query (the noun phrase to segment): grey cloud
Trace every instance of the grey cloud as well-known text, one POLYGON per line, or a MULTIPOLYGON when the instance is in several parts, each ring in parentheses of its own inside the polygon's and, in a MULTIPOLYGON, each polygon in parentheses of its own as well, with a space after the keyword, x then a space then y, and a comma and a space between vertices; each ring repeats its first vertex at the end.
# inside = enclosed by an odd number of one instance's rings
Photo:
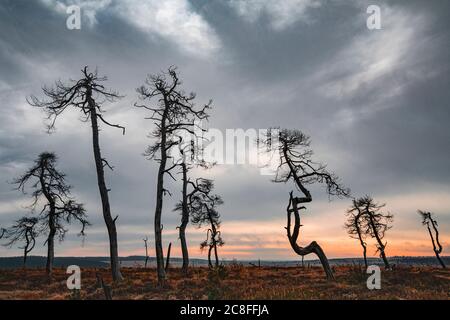
MULTIPOLYGON (((49 136, 44 132, 43 114, 26 105, 25 98, 31 94, 40 95, 40 86, 76 77, 83 65, 98 66, 101 73, 109 77, 108 86, 127 96, 115 104, 106 106, 108 118, 127 127, 126 136, 109 127, 101 131, 102 150, 116 170, 107 174, 108 185, 112 188, 111 197, 113 212, 119 215, 119 236, 124 251, 139 248, 142 235, 133 235, 133 227, 146 226, 151 237, 156 165, 144 159, 142 153, 150 141, 146 136, 152 127, 151 122, 143 120, 145 113, 132 107, 137 98, 135 88, 142 84, 147 74, 160 71, 171 65, 178 65, 186 90, 198 92, 198 104, 214 98, 214 107, 209 126, 215 128, 266 128, 272 126, 299 128, 311 135, 317 159, 326 162, 357 195, 372 193, 376 199, 411 192, 447 190, 450 177, 448 167, 450 161, 449 102, 448 20, 445 15, 450 9, 447 1, 387 3, 379 4, 390 8, 401 17, 416 17, 411 25, 386 21, 386 30, 371 35, 365 27, 365 13, 362 3, 333 1, 307 10, 313 19, 306 23, 296 16, 281 28, 273 29, 269 12, 252 21, 243 19, 228 3, 220 1, 194 1, 187 6, 213 33, 220 43, 220 51, 208 57, 186 52, 175 38, 151 35, 154 29, 138 27, 136 22, 116 14, 108 7, 98 9, 95 14, 96 24, 77 32, 65 29, 65 16, 40 2, 18 0, 2 2, 0 6, 0 210, 0 226, 9 225, 12 217, 26 212, 17 202, 25 199, 5 182, 21 173, 42 150, 55 151, 60 157, 60 168, 65 171, 77 197, 86 204, 94 224, 86 242, 86 250, 99 249, 107 238, 101 215, 90 142, 89 125, 79 122, 79 114, 68 113, 57 123, 57 132, 49 136), (393 47, 402 52, 385 71, 348 91, 351 78, 370 70, 373 56, 380 61, 395 54, 393 47), (408 42, 392 37, 393 44, 383 42, 383 35, 396 31, 406 31, 408 42), (364 43, 372 50, 364 52, 364 43), (384 94, 398 88, 393 94, 384 94)), ((292 185, 272 184, 269 177, 260 176, 257 169, 243 166, 224 166, 216 174, 216 190, 226 200, 221 212, 224 221, 267 221, 284 218, 286 196, 292 185)), ((179 195, 179 184, 168 181, 175 197, 165 202, 164 229, 174 232, 180 218, 171 210, 179 195)), ((314 206, 329 202, 321 186, 313 187, 314 206)), ((59 250, 79 247, 75 226, 67 241, 59 250)), ((440 208, 443 230, 449 230, 448 212, 440 208)), ((346 200, 335 200, 329 207, 345 204, 346 200)), ((165 240, 177 241, 176 235, 170 234, 165 240)), ((1 255, 16 252, 0 248, 1 255)))

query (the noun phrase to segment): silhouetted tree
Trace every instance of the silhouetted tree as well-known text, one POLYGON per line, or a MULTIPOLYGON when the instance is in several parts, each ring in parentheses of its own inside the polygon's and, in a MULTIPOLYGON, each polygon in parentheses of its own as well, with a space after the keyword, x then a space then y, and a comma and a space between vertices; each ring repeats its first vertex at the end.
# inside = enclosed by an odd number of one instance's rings
MULTIPOLYGON (((12 182, 17 185, 17 189, 25 193, 27 185, 31 186, 33 200, 31 207, 33 212, 39 211, 39 221, 42 226, 40 232, 48 234, 46 242, 48 251, 47 256, 46 272, 50 275, 52 273, 54 256, 54 240, 57 235, 62 242, 67 231, 64 227, 64 222, 70 223, 74 220, 78 221, 82 227, 80 234, 84 235, 84 230, 88 223, 83 205, 76 202, 71 196, 71 187, 66 183, 64 174, 57 170, 56 166, 57 162, 57 156, 53 153, 44 152, 35 160, 34 165, 21 176, 12 182), (39 205, 43 203, 42 207, 39 205)), ((24 220, 25 223, 30 223, 32 220, 24 220)))
POLYGON ((172 243, 170 242, 168 246, 166 259, 165 270, 167 272, 170 266, 170 262, 171 252, 172 243))
POLYGON ((28 255, 34 248, 36 243, 36 239, 39 235, 37 227, 39 220, 35 217, 22 217, 21 219, 17 220, 13 226, 7 230, 3 229, 4 232, 1 235, 10 241, 4 245, 10 247, 18 242, 25 242, 24 246, 19 248, 24 250, 23 263, 25 268, 28 255))
POLYGON ((213 181, 208 179, 198 178, 195 183, 191 183, 194 190, 189 195, 189 208, 191 215, 192 224, 200 228, 204 225, 208 225, 206 240, 200 244, 200 248, 203 249, 208 248, 208 261, 209 267, 213 267, 212 261, 211 259, 212 251, 214 251, 215 261, 215 267, 219 267, 218 247, 224 246, 224 242, 221 236, 220 227, 220 215, 217 210, 217 206, 222 205, 223 201, 219 195, 211 194, 214 187, 213 181))
POLYGON ((144 241, 145 249, 145 263, 144 268, 147 268, 148 260, 149 260, 148 251, 148 246, 147 241, 148 243, 148 237, 146 237, 142 240, 144 241))
POLYGON ((346 227, 347 232, 351 238, 358 239, 363 250, 363 256, 366 269, 368 267, 367 258, 367 245, 365 241, 365 234, 363 234, 363 227, 361 224, 362 219, 361 217, 363 213, 356 200, 353 200, 353 204, 351 208, 347 210, 347 220, 345 224, 345 229, 346 227))
POLYGON ((443 261, 440 256, 442 252, 442 246, 439 241, 439 236, 438 225, 437 221, 433 218, 433 214, 430 212, 419 210, 418 211, 419 214, 422 218, 422 223, 425 227, 426 224, 432 243, 433 247, 433 250, 442 268, 446 268, 446 267, 443 261), (432 227, 433 231, 431 229, 432 227), (433 233, 434 230, 434 235, 433 233))
POLYGON ((81 112, 83 116, 82 122, 91 122, 92 132, 93 150, 96 168, 98 185, 101 198, 104 220, 108 231, 110 247, 110 257, 112 276, 114 281, 118 281, 122 279, 119 260, 116 224, 118 216, 112 219, 108 192, 111 190, 106 187, 104 168, 106 166, 113 169, 105 158, 102 157, 100 147, 99 136, 100 124, 121 129, 125 135, 125 128, 119 125, 112 124, 103 117, 104 111, 102 107, 105 102, 113 102, 120 98, 118 93, 106 89, 102 83, 106 81, 106 77, 98 76, 97 71, 90 72, 86 66, 82 71, 82 77, 77 81, 72 81, 67 85, 58 80, 54 88, 43 88, 44 94, 49 100, 40 100, 33 95, 29 102, 31 105, 44 109, 49 120, 48 127, 50 133, 55 127, 55 123, 58 117, 68 108, 73 108, 81 112))
POLYGON ((313 253, 318 256, 328 279, 334 279, 332 271, 329 265, 328 260, 323 250, 316 241, 311 242, 308 246, 302 247, 297 243, 301 226, 300 215, 300 209, 307 209, 301 204, 312 202, 312 195, 306 186, 318 183, 325 184, 328 196, 347 197, 350 193, 349 189, 345 188, 340 184, 337 176, 327 170, 325 165, 312 160, 313 151, 310 148, 310 138, 298 130, 290 130, 286 129, 278 130, 269 130, 267 138, 258 139, 258 144, 263 145, 267 152, 274 152, 278 160, 278 164, 273 182, 278 183, 285 183, 292 181, 297 189, 304 195, 296 198, 291 190, 287 210, 287 236, 292 248, 298 255, 303 256, 313 253), (291 227, 291 217, 294 213, 294 225, 291 227))
POLYGON ((361 211, 361 222, 363 234, 368 235, 376 240, 377 244, 377 253, 379 252, 382 259, 385 265, 386 269, 390 269, 390 265, 386 257, 385 250, 387 242, 383 243, 386 231, 392 228, 393 215, 389 213, 385 213, 381 210, 385 207, 385 204, 378 204, 369 196, 365 196, 356 200, 355 204, 361 211))
POLYGON ((136 103, 135 106, 150 111, 150 115, 145 119, 149 119, 154 122, 155 128, 151 135, 156 141, 153 145, 149 146, 145 153, 148 158, 157 161, 159 165, 157 180, 156 205, 154 217, 155 239, 155 246, 157 266, 158 282, 161 287, 165 284, 166 278, 164 263, 164 257, 162 245, 162 230, 161 219, 163 204, 163 199, 165 195, 171 193, 164 187, 164 179, 165 175, 169 175, 174 181, 173 171, 178 165, 178 159, 174 159, 170 152, 181 143, 179 136, 184 132, 194 134, 194 130, 196 126, 195 121, 205 119, 208 117, 207 111, 210 107, 210 103, 199 109, 194 106, 195 93, 187 94, 180 88, 181 82, 174 67, 170 67, 168 72, 155 75, 148 76, 145 85, 141 86, 137 91, 141 100, 146 101, 156 100, 155 106, 150 106, 136 103))
POLYGON ((179 147, 180 151, 180 159, 178 162, 181 169, 182 179, 182 200, 176 204, 174 211, 181 212, 181 225, 178 227, 183 259, 182 270, 184 274, 188 274, 189 260, 189 256, 186 238, 186 229, 190 219, 189 198, 190 189, 191 181, 189 175, 189 171, 195 166, 206 168, 210 167, 214 164, 208 164, 202 159, 200 159, 202 150, 198 143, 197 143, 199 139, 203 139, 203 137, 199 137, 197 134, 193 134, 188 144, 181 140, 179 147))

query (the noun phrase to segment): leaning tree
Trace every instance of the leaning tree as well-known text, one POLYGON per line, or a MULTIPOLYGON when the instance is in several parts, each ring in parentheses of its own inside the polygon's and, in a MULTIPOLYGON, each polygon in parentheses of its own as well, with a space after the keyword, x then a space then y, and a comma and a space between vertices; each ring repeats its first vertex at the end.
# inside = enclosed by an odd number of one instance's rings
MULTIPOLYGON (((77 203, 71 195, 71 186, 66 183, 65 174, 60 172, 56 167, 57 161, 57 156, 53 153, 45 152, 40 154, 35 161, 33 166, 29 169, 21 176, 12 182, 17 185, 17 190, 22 191, 25 195, 27 186, 30 186, 32 190, 32 203, 30 207, 33 213, 38 213, 38 219, 41 227, 39 232, 47 234, 47 256, 46 271, 48 275, 52 275, 54 256, 54 249, 55 237, 62 241, 67 231, 63 224, 75 221, 80 223, 82 228, 80 234, 84 235, 85 226, 89 225, 85 210, 82 204, 77 203)), ((20 234, 20 225, 16 230, 13 234, 20 234)))
POLYGON ((303 195, 299 196, 295 196, 293 191, 290 192, 287 210, 287 224, 286 229, 289 242, 294 252, 303 257, 304 256, 313 253, 318 256, 328 279, 335 279, 328 262, 328 260, 321 246, 315 240, 305 247, 298 244, 298 240, 301 225, 300 210, 307 208, 301 204, 310 203, 312 200, 312 195, 306 186, 318 183, 325 184, 328 196, 346 197, 350 195, 350 190, 341 185, 338 178, 335 174, 328 171, 325 165, 312 160, 313 152, 310 147, 310 137, 298 130, 280 129, 270 129, 266 138, 258 139, 258 144, 264 146, 267 152, 272 152, 276 155, 277 165, 273 182, 278 183, 285 183, 292 181, 297 189, 303 195), (292 213, 294 216, 293 227, 292 225, 292 213))
POLYGON ((422 224, 427 227, 432 242, 433 248, 433 250, 442 268, 446 268, 446 266, 440 256, 441 253, 443 248, 439 240, 439 236, 438 225, 437 221, 433 218, 433 214, 430 212, 419 210, 418 211, 419 214, 422 218, 422 224))
POLYGON ((200 244, 200 248, 203 249, 208 248, 208 264, 211 269, 213 266, 211 258, 213 250, 214 251, 215 263, 215 267, 219 266, 218 248, 224 245, 220 230, 220 215, 217 210, 218 206, 223 204, 222 198, 216 194, 211 194, 214 188, 213 181, 208 179, 200 178, 193 182, 191 182, 193 190, 188 196, 188 203, 192 224, 200 228, 204 225, 208 225, 206 240, 200 244))
POLYGON ((362 217, 363 211, 358 204, 357 199, 353 199, 352 205, 347 211, 347 220, 344 226, 348 233, 350 237, 359 240, 360 245, 363 249, 363 253, 364 263, 366 268, 368 267, 367 258, 367 244, 365 240, 366 235, 363 233, 364 227, 362 224, 362 217))
POLYGON ((23 258, 23 265, 25 268, 28 255, 34 248, 36 243, 36 239, 39 234, 39 230, 37 230, 39 221, 38 217, 23 217, 18 220, 8 229, 3 229, 2 235, 9 241, 4 245, 10 247, 19 242, 24 242, 24 246, 19 248, 23 250, 24 253, 23 258))
POLYGON ((149 159, 154 160, 159 164, 157 179, 156 204, 154 217, 155 247, 157 267, 158 282, 160 286, 165 285, 166 275, 164 264, 164 257, 162 245, 162 227, 161 220, 163 205, 163 199, 165 195, 170 193, 166 188, 164 184, 164 179, 166 175, 175 180, 173 173, 179 165, 178 159, 173 156, 173 152, 181 144, 180 136, 184 133, 194 134, 197 121, 209 118, 207 112, 210 108, 211 102, 198 109, 194 103, 196 95, 194 93, 186 94, 180 87, 182 84, 174 67, 170 67, 167 72, 148 76, 144 85, 137 89, 138 94, 143 103, 135 103, 136 107, 148 110, 150 113, 146 119, 152 120, 155 126, 151 135, 156 142, 147 148, 145 154, 149 159), (155 100, 155 105, 149 105, 145 103, 155 100))
POLYGON ((48 127, 50 133, 55 127, 55 123, 57 119, 62 113, 68 109, 75 109, 81 112, 83 122, 91 121, 92 133, 93 150, 96 168, 98 185, 102 204, 103 216, 108 232, 110 247, 110 259, 112 275, 114 281, 118 281, 122 279, 119 260, 116 224, 118 217, 112 218, 109 197, 109 193, 110 189, 106 186, 104 168, 107 167, 113 169, 105 158, 103 158, 100 150, 99 133, 101 124, 112 127, 121 129, 125 135, 125 128, 119 125, 111 123, 105 119, 103 106, 105 102, 113 102, 122 97, 118 93, 107 89, 102 83, 108 79, 104 76, 99 76, 97 71, 91 72, 86 66, 82 71, 82 75, 80 79, 76 81, 73 80, 66 84, 58 80, 53 88, 44 87, 43 92, 47 99, 43 101, 32 95, 29 101, 30 105, 44 109, 49 120, 48 127))
POLYGON ((379 253, 384 263, 386 269, 390 269, 390 265, 387 259, 385 251, 387 244, 387 242, 382 243, 387 231, 392 228, 393 216, 390 212, 386 213, 381 210, 385 207, 385 204, 377 204, 371 196, 365 196, 355 200, 357 205, 362 212, 361 217, 361 224, 363 227, 363 234, 367 235, 375 239, 377 244, 377 249, 376 253, 379 253))

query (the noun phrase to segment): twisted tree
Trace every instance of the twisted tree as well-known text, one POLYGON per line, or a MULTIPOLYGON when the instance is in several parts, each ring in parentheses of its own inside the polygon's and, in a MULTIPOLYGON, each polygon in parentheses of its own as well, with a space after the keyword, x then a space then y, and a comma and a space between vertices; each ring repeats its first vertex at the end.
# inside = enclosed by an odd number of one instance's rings
POLYGON ((387 242, 383 243, 386 231, 392 228, 393 215, 389 213, 385 213, 381 210, 385 207, 385 204, 378 204, 369 196, 365 196, 355 200, 356 205, 362 212, 360 219, 363 233, 375 239, 377 243, 377 249, 376 253, 379 253, 385 265, 386 269, 390 269, 390 265, 385 253, 385 249, 387 245, 387 242))
POLYGON ((213 265, 211 257, 214 250, 215 263, 214 266, 218 267, 219 265, 218 248, 224 245, 220 230, 220 215, 217 210, 217 206, 223 204, 222 198, 216 194, 210 194, 214 188, 213 181, 208 179, 200 178, 194 182, 191 182, 193 190, 189 195, 189 209, 191 213, 191 218, 192 224, 200 228, 204 225, 208 225, 206 240, 200 244, 201 251, 208 247, 208 264, 211 269, 213 265))
MULTIPOLYGON (((38 211, 38 219, 35 224, 39 221, 41 226, 39 233, 43 233, 47 234, 47 256, 46 271, 48 275, 52 275, 54 255, 54 244, 56 235, 62 241, 67 231, 64 226, 64 222, 69 223, 76 221, 80 223, 82 227, 80 234, 84 235, 85 228, 89 223, 86 218, 86 213, 83 205, 76 202, 71 195, 71 187, 66 183, 64 174, 56 169, 57 158, 54 153, 43 152, 35 161, 34 165, 21 176, 12 182, 17 185, 17 190, 22 191, 25 195, 27 184, 33 189, 32 196, 33 200, 30 207, 33 213, 38 211), (44 202, 43 206, 39 205, 44 202)), ((26 223, 15 228, 17 230, 12 234, 19 234, 24 230, 26 224, 35 221, 28 219, 18 221, 26 223)), ((33 233, 30 231, 23 234, 25 235, 33 233)))
POLYGON ((104 168, 108 166, 111 170, 113 169, 105 158, 102 157, 100 147, 99 136, 100 124, 121 129, 125 135, 125 128, 119 125, 113 124, 107 121, 104 117, 103 103, 107 102, 111 103, 122 97, 117 93, 109 90, 102 84, 107 78, 98 75, 97 71, 91 72, 86 66, 82 71, 82 77, 77 81, 72 81, 67 84, 57 81, 54 88, 43 87, 43 92, 48 100, 41 100, 32 95, 28 102, 30 105, 44 109, 47 115, 49 122, 47 128, 50 133, 54 129, 57 118, 68 108, 73 108, 81 112, 83 117, 81 121, 86 122, 90 121, 92 129, 92 134, 93 150, 96 168, 98 185, 102 204, 103 216, 108 232, 110 247, 110 259, 112 275, 114 281, 118 281, 122 279, 119 260, 116 224, 118 217, 112 218, 109 197, 109 190, 106 185, 104 168))
POLYGON ((433 214, 430 212, 419 210, 418 211, 419 214, 422 218, 422 224, 427 227, 432 242, 433 248, 433 250, 441 266, 442 266, 445 270, 446 266, 440 256, 442 252, 442 245, 440 244, 439 237, 438 225, 437 221, 433 218, 433 214))
MULTIPOLYGON (((136 103, 135 106, 150 111, 150 115, 145 118, 153 121, 155 128, 151 134, 156 141, 146 149, 145 155, 150 159, 155 160, 159 165, 157 180, 156 205, 154 217, 155 247, 157 267, 158 282, 160 286, 165 285, 166 277, 164 262, 164 255, 162 245, 162 227, 161 220, 163 204, 163 199, 166 194, 171 195, 169 191, 165 188, 164 179, 166 175, 175 180, 173 172, 179 164, 177 160, 170 153, 181 143, 180 136, 184 133, 195 134, 196 120, 201 120, 209 118, 207 112, 210 107, 211 101, 206 105, 201 108, 196 108, 194 103, 195 97, 194 93, 187 94, 180 88, 181 82, 174 67, 170 67, 167 72, 148 76, 144 85, 137 89, 139 97, 144 102, 156 100, 156 104, 152 106, 136 103)), ((186 254, 186 249, 183 254, 186 254)))
POLYGON ((317 242, 313 241, 305 247, 299 246, 298 241, 301 226, 300 210, 307 208, 301 204, 312 202, 312 195, 306 186, 318 183, 326 185, 326 191, 329 196, 345 197, 349 196, 350 191, 341 185, 337 176, 327 170, 325 165, 312 160, 313 152, 310 148, 310 138, 299 130, 293 130, 284 129, 280 130, 269 130, 267 138, 259 139, 258 143, 266 147, 266 151, 271 152, 275 152, 278 162, 273 182, 278 183, 285 183, 292 181, 297 189, 302 195, 299 197, 294 195, 292 190, 290 193, 287 209, 287 237, 292 248, 298 255, 303 256, 313 253, 318 256, 328 279, 335 279, 330 267, 325 253, 317 242), (292 213, 294 216, 294 223, 292 227, 292 213))
POLYGON ((367 258, 367 244, 365 241, 365 236, 366 236, 363 232, 364 227, 361 225, 362 221, 362 217, 363 212, 361 208, 359 207, 358 202, 354 199, 352 203, 352 207, 347 210, 347 216, 348 218, 344 226, 348 233, 351 238, 358 239, 360 244, 363 249, 363 256, 366 269, 368 267, 367 258))
POLYGON ((19 247, 23 250, 24 254, 23 259, 23 264, 25 268, 28 255, 34 248, 36 243, 36 239, 39 234, 37 227, 39 220, 35 217, 22 217, 21 219, 17 220, 13 226, 8 229, 3 229, 2 236, 10 240, 4 245, 10 247, 19 242, 23 242, 25 243, 23 247, 19 247))

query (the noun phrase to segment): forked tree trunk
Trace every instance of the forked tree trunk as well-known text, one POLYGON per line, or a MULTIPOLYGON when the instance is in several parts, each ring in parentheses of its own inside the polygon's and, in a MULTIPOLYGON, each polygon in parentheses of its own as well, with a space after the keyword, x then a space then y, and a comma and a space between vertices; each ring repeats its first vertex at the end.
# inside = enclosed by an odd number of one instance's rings
POLYGON ((186 238, 186 228, 188 224, 189 220, 189 214, 187 194, 188 181, 187 180, 187 168, 185 163, 183 161, 182 166, 183 180, 182 197, 182 214, 181 223, 179 227, 179 235, 182 253, 183 264, 182 265, 182 271, 184 274, 188 274, 189 260, 189 256, 186 238))
MULTIPOLYGON (((210 221, 211 227, 211 238, 212 246, 210 246, 209 255, 209 261, 210 259, 211 253, 211 249, 214 249, 215 261, 215 266, 217 267, 219 266, 219 262, 218 253, 216 236, 218 235, 218 232, 215 225, 210 211, 208 209, 208 216, 210 221)), ((210 265, 212 266, 212 264, 210 261, 210 265)))
POLYGON ((316 254, 319 258, 328 280, 333 280, 335 279, 327 258, 324 252, 320 246, 316 241, 311 242, 308 246, 304 247, 299 246, 297 242, 299 234, 299 230, 301 226, 300 219, 299 209, 296 204, 297 204, 293 197, 291 191, 290 196, 289 204, 287 208, 287 225, 286 229, 288 238, 292 248, 297 254, 303 257, 304 256, 312 253, 316 254), (291 216, 292 212, 294 215, 294 225, 291 229, 291 216))
POLYGON ((99 130, 97 118, 97 112, 95 102, 91 96, 92 92, 88 89, 87 93, 88 97, 87 97, 90 109, 90 115, 92 127, 93 150, 94 154, 97 176, 99 190, 101 198, 104 220, 107 227, 110 246, 110 258, 112 277, 114 281, 119 281, 123 279, 120 270, 120 265, 118 251, 118 246, 116 224, 115 224, 117 217, 112 219, 108 193, 109 191, 106 185, 104 171, 104 161, 101 155, 99 140, 99 130))

